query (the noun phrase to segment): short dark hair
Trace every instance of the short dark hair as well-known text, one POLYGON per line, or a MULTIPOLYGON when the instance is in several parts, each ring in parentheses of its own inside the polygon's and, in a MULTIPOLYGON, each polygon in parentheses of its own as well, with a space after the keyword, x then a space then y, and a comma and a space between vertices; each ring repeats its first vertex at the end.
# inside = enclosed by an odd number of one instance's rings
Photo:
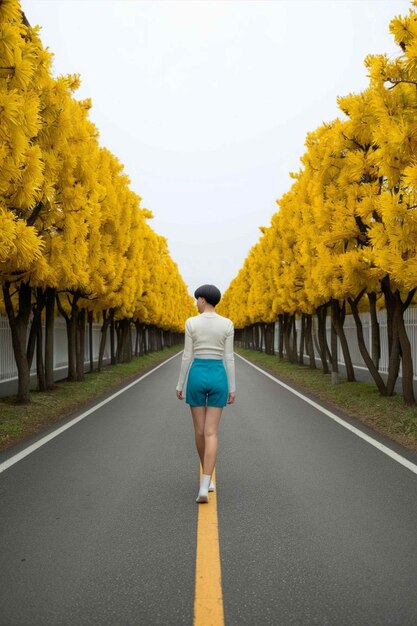
POLYGON ((207 303, 215 307, 220 301, 221 297, 221 292, 215 285, 205 284, 196 289, 194 293, 195 298, 203 297, 207 303))

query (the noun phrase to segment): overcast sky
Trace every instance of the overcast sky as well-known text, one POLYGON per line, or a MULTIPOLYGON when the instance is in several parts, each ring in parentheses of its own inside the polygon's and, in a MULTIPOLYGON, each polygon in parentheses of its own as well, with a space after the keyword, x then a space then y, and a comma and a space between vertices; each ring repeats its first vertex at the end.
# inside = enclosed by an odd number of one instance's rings
POLYGON ((24 0, 20 1, 30 23, 42 25, 41 40, 55 54, 54 74, 80 73, 82 82, 77 98, 92 97, 93 105, 90 116, 100 131, 101 142, 121 160, 144 207, 153 211, 155 218, 150 223, 154 230, 167 238, 172 258, 176 261, 191 294, 201 283, 215 283, 223 292, 240 269, 249 250, 260 237, 259 226, 267 225, 277 208, 276 200, 291 187, 290 171, 298 171, 306 134, 339 115, 335 98, 364 89, 368 83, 363 60, 368 53, 399 54, 387 27, 393 16, 407 13, 411 3, 401 0, 286 0, 225 1, 63 0, 24 0))

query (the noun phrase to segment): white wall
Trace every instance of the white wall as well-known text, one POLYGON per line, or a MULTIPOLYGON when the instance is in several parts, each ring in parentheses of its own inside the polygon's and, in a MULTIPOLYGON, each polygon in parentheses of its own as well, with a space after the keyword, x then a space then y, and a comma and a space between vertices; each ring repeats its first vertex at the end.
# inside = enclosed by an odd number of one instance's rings
MULTIPOLYGON (((356 327, 354 319, 352 315, 347 315, 344 324, 344 328, 348 343, 353 365, 367 369, 359 350, 357 339, 356 327)), ((417 308, 408 308, 404 314, 406 329, 411 345, 415 370, 414 378, 417 380, 417 308)), ((386 312, 385 310, 378 311, 378 320, 380 327, 381 356, 380 360, 379 369, 380 373, 388 373, 388 346, 386 312)), ((370 317, 369 313, 360 313, 365 341, 369 352, 371 344, 371 332, 370 317)), ((330 334, 331 322, 329 314, 326 319, 327 337, 328 343, 330 347, 330 334)), ((340 364, 344 365, 343 353, 339 342, 338 343, 338 360, 340 364)), ((300 333, 301 321, 297 319, 296 324, 298 341, 300 341, 300 333)), ((317 318, 313 319, 313 333, 317 338, 317 318)), ((275 349, 277 352, 278 342, 278 324, 277 322, 275 336, 275 349)), ((315 341, 315 355, 319 357, 316 347, 315 341)))
MULTIPOLYGON (((17 370, 12 347, 11 333, 7 317, 0 316, 0 383, 12 380, 17 378, 17 370)), ((67 346, 66 327, 64 318, 57 317, 55 321, 54 346, 54 370, 64 368, 68 365, 67 346)), ((101 337, 101 324, 93 323, 93 351, 94 361, 98 360, 99 349, 101 337)), ((87 364, 90 358, 89 351, 88 326, 86 328, 85 353, 85 360, 87 364)), ((109 332, 108 334, 104 355, 104 359, 110 358, 110 349, 109 332)), ((36 352, 32 364, 31 373, 36 374, 36 352)))

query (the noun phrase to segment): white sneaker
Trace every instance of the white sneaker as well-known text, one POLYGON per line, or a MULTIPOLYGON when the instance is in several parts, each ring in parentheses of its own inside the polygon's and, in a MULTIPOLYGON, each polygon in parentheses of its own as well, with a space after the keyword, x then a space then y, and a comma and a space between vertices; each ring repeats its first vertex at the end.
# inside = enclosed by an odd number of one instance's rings
POLYGON ((197 497, 196 502, 203 503, 208 503, 208 491, 211 479, 211 476, 208 474, 203 474, 201 478, 199 491, 197 497))
POLYGON ((214 492, 215 490, 215 485, 213 481, 211 479, 210 484, 208 490, 210 492, 214 492))
POLYGON ((209 502, 208 493, 203 491, 203 492, 200 491, 196 499, 196 502, 199 503, 207 503, 209 502))

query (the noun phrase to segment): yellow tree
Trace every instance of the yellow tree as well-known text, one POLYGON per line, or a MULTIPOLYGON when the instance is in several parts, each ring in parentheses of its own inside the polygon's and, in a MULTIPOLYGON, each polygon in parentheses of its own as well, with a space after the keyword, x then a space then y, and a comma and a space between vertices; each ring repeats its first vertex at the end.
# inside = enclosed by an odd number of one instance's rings
POLYGON ((380 191, 363 220, 373 251, 373 261, 384 275, 381 284, 384 295, 389 325, 390 362, 388 384, 388 393, 392 393, 401 358, 402 370, 403 395, 407 403, 414 403, 413 380, 413 368, 411 348, 404 324, 404 312, 412 302, 417 286, 416 223, 415 217, 416 199, 417 123, 415 113, 417 102, 416 88, 417 82, 417 15, 415 9, 410 9, 409 15, 393 19, 389 27, 401 51, 398 59, 390 60, 384 55, 369 57, 366 62, 370 75, 370 109, 376 122, 372 125, 372 139, 378 164, 380 191))
POLYGON ((45 180, 41 189, 43 209, 37 217, 35 224, 44 237, 45 245, 44 263, 38 265, 31 275, 31 282, 46 294, 52 290, 51 303, 56 292, 59 309, 66 321, 68 340, 68 379, 83 379, 84 310, 79 307, 80 298, 95 294, 97 273, 96 268, 98 260, 94 254, 101 221, 99 206, 100 188, 97 181, 98 139, 97 128, 88 120, 89 102, 77 102, 72 95, 79 82, 77 77, 62 77, 51 83, 43 95, 45 126, 39 138, 45 162, 45 180))
POLYGON ((249 314, 248 299, 250 285, 249 272, 249 260, 246 258, 236 277, 232 280, 228 288, 223 295, 221 300, 217 308, 219 314, 229 317, 233 322, 236 329, 243 329, 251 324, 251 319, 249 314))
POLYGON ((276 318, 273 311, 274 287, 273 274, 273 270, 271 262, 271 254, 274 244, 273 232, 271 228, 260 227, 262 235, 257 245, 252 248, 252 261, 250 267, 250 286, 248 296, 248 305, 253 325, 257 324, 260 333, 259 342, 259 350, 265 348, 265 353, 274 354, 274 336, 275 322, 276 318))
MULTIPOLYGON (((294 361, 303 362, 304 346, 310 356, 310 367, 315 367, 312 333, 312 313, 318 310, 323 302, 316 289, 311 289, 311 267, 315 257, 315 228, 311 228, 311 210, 307 188, 308 179, 304 172, 292 175, 295 180, 290 190, 278 201, 279 211, 272 219, 271 223, 274 233, 274 246, 272 250, 271 263, 275 269, 274 273, 277 296, 275 302, 275 310, 280 324, 279 343, 279 355, 283 357, 283 341, 285 340, 287 356, 294 361), (301 333, 299 342, 296 335, 296 317, 301 318, 301 333), (299 353, 297 357, 297 347, 299 343, 299 353)), ((323 356, 323 368, 326 372, 327 360, 323 356)))
MULTIPOLYGON (((250 297, 247 323, 254 322, 254 316, 263 314, 256 289, 245 284, 241 277, 247 277, 254 266, 258 275, 268 267, 274 267, 272 274, 276 292, 272 306, 276 315, 284 319, 317 311, 322 335, 326 308, 331 303, 333 327, 337 329, 343 347, 342 323, 346 298, 355 317, 361 351, 382 393, 392 393, 401 358, 403 367, 403 394, 407 402, 414 402, 411 351, 402 315, 412 301, 417 287, 417 222, 415 218, 417 203, 417 124, 415 114, 417 102, 417 13, 411 8, 407 16, 395 18, 389 25, 401 50, 399 58, 392 60, 384 56, 372 56, 365 61, 370 73, 370 88, 360 94, 339 98, 339 106, 348 119, 337 120, 318 129, 307 137, 307 151, 302 160, 302 167, 291 190, 279 200, 279 212, 273 216, 270 229, 273 243, 264 261, 260 252, 265 246, 261 240, 254 265, 251 252, 236 280, 226 294, 228 306, 232 305, 237 283, 245 285, 250 297), (378 374, 376 340, 371 358, 365 346, 358 309, 363 295, 367 293, 372 320, 376 324, 376 300, 383 291, 388 319, 390 354, 389 374, 387 387, 378 374)), ((287 344, 287 354, 295 346, 287 344)))
MULTIPOLYGON (((6 64, 0 77, 4 107, 0 124, 3 135, 3 160, 0 187, 1 203, 12 216, 26 225, 29 234, 35 228, 38 235, 42 236, 42 254, 23 274, 17 270, 3 281, 3 292, 13 336, 19 335, 19 340, 14 341, 19 373, 19 399, 28 401, 29 367, 33 332, 30 337, 27 359, 25 356, 26 331, 30 314, 32 287, 36 287, 38 297, 32 330, 39 321, 43 304, 42 291, 52 288, 69 289, 74 292, 81 285, 89 286, 89 276, 86 270, 88 255, 88 241, 92 238, 91 225, 94 221, 93 198, 94 149, 91 142, 96 141, 97 131, 87 121, 88 103, 78 103, 70 96, 78 84, 77 78, 71 77, 53 80, 50 74, 50 54, 43 49, 37 29, 23 24, 18 2, 1 3, 0 11, 6 10, 7 14, 1 21, 4 36, 0 42, 3 47, 1 57, 6 64), (11 290, 13 284, 18 292, 18 313, 15 312, 11 290)), ((20 225, 22 231, 18 244, 25 249, 25 232, 20 225)), ((38 357, 43 353, 39 348, 38 357)))
MULTIPOLYGON (((364 293, 374 287, 363 250, 364 243, 356 209, 364 190, 366 153, 368 149, 364 138, 355 135, 348 122, 335 121, 323 126, 309 136, 307 143, 308 151, 302 159, 305 166, 303 177, 308 179, 306 200, 302 212, 311 216, 310 241, 314 238, 314 250, 310 245, 310 251, 312 262, 309 270, 308 291, 322 299, 317 309, 321 339, 323 343, 323 316, 330 304, 332 327, 332 371, 337 373, 337 346, 335 334, 339 337, 349 380, 354 380, 354 373, 348 345, 343 327, 346 299, 350 297, 360 299, 364 293)), ((367 128, 364 114, 362 128, 367 128)), ((383 382, 374 366, 379 382, 383 382)))
POLYGON ((130 340, 130 320, 135 309, 137 293, 142 291, 145 272, 144 261, 145 234, 147 228, 146 219, 152 216, 150 212, 140 207, 140 197, 129 188, 130 181, 118 159, 106 149, 101 149, 98 179, 102 190, 100 202, 101 223, 94 253, 96 261, 97 282, 94 299, 88 306, 95 311, 96 316, 103 317, 102 336, 99 361, 101 367, 108 326, 111 328, 112 362, 131 360, 130 340), (114 328, 117 334, 117 351, 114 340, 114 328))
POLYGON ((36 32, 24 25, 19 1, 9 0, 0 4, 0 204, 2 225, 4 229, 0 238, 0 256, 6 258, 7 262, 1 265, 0 276, 5 306, 11 329, 14 352, 19 375, 18 398, 20 402, 29 402, 29 368, 26 353, 26 337, 31 307, 31 290, 27 281, 27 273, 39 260, 43 245, 33 227, 42 205, 39 195, 39 189, 43 180, 43 164, 41 151, 36 141, 41 128, 40 93, 49 79, 50 55, 42 47, 36 32))
POLYGON ((137 328, 137 332, 141 334, 141 351, 146 352, 148 348, 147 339, 151 342, 151 348, 162 348, 161 335, 162 330, 171 330, 175 332, 183 332, 185 320, 196 313, 192 298, 188 294, 185 284, 179 274, 177 265, 171 259, 165 238, 155 233, 147 223, 145 234, 144 265, 144 277, 142 290, 137 295, 133 316, 137 328))

